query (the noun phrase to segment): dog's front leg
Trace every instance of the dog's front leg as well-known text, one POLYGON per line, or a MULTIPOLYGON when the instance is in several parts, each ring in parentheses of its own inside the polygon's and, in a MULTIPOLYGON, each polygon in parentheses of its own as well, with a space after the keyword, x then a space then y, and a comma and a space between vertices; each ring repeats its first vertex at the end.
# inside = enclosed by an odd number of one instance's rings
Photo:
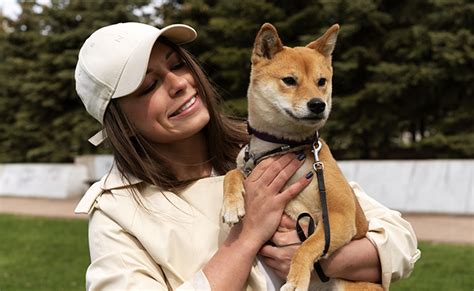
POLYGON ((319 223, 316 228, 315 232, 299 247, 292 258, 290 268, 286 284, 281 287, 280 291, 303 291, 308 290, 309 285, 314 262, 319 259, 323 252, 324 246, 324 233, 323 224, 319 223))
POLYGON ((242 172, 238 168, 230 171, 225 175, 224 180, 224 197, 222 213, 223 221, 228 224, 231 225, 238 223, 241 218, 245 215, 245 206, 244 199, 245 191, 243 182, 245 178, 242 172))
MULTIPOLYGON (((283 291, 299 291, 308 290, 309 285, 314 262, 316 262, 322 256, 325 244, 324 223, 320 220, 314 233, 305 241, 301 245, 294 255, 291 262, 290 269, 287 279, 287 283, 280 289, 283 291)), ((355 226, 350 223, 343 223, 348 220, 345 213, 330 213, 330 214, 330 247, 325 257, 331 255, 334 251, 347 243, 353 237, 355 230, 355 226)))

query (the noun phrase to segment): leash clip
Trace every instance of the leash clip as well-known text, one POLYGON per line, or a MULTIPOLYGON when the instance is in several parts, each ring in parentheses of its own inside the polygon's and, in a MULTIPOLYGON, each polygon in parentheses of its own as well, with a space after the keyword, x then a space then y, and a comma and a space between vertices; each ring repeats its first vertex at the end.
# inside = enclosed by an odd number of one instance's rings
POLYGON ((313 147, 312 151, 314 155, 315 161, 318 162, 319 162, 319 158, 318 154, 322 147, 322 143, 318 140, 317 142, 318 146, 316 149, 316 142, 313 142, 312 148, 313 147))
POLYGON ((320 151, 322 147, 322 143, 321 143, 318 138, 317 142, 318 146, 316 148, 316 142, 317 141, 313 142, 312 148, 313 147, 312 151, 314 155, 315 162, 313 163, 313 167, 314 171, 322 170, 324 169, 324 165, 319 159, 319 151, 320 151))

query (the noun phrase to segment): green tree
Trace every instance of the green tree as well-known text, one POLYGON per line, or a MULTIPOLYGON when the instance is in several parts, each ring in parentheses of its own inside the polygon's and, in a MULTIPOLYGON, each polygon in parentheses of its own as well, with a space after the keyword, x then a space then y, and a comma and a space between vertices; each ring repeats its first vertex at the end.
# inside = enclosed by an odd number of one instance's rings
POLYGON ((133 10, 149 3, 145 1, 137 1, 132 5, 127 1, 88 1, 52 1, 50 6, 43 6, 31 1, 21 2, 22 12, 16 20, 8 20, 8 32, 3 35, 3 56, 0 63, 0 74, 3 85, 0 97, 1 111, 4 122, 1 126, 0 135, 1 148, 0 161, 5 162, 70 162, 76 155, 96 152, 96 149, 87 143, 87 138, 99 129, 99 124, 87 115, 79 98, 75 92, 74 73, 79 48, 88 35, 99 27, 112 23, 139 20, 133 10))
MULTIPOLYGON (((466 0, 431 0, 409 1, 383 0, 310 0, 295 1, 247 0, 167 0, 150 14, 139 13, 141 7, 149 4, 149 0, 125 1, 54 0, 50 6, 41 6, 32 1, 21 1, 23 12, 17 20, 0 19, 0 113, 5 121, 0 126, 0 162, 69 162, 76 155, 101 151, 88 144, 86 139, 99 129, 99 124, 88 116, 74 90, 74 69, 79 48, 88 35, 97 28, 112 23, 137 20, 162 26, 172 23, 186 23, 198 28, 198 40, 186 46, 199 59, 225 99, 235 107, 244 106, 249 77, 251 48, 257 31, 264 22, 271 22, 276 26, 284 43, 289 46, 304 45, 318 37, 332 24, 339 22, 341 29, 333 59, 334 70, 333 89, 333 112, 322 133, 339 159, 382 158, 474 158, 473 85, 474 5, 466 0)), ((239 112, 245 115, 245 109, 239 112)))
MULTIPOLYGON (((372 2, 374 11, 368 11, 366 26, 351 32, 356 32, 349 37, 342 35, 342 44, 337 49, 342 55, 335 57, 336 67, 336 98, 335 113, 331 118, 329 129, 331 138, 339 151, 349 158, 395 158, 474 157, 474 149, 472 139, 473 120, 472 85, 472 60, 473 34, 467 27, 472 27, 473 5, 463 1, 419 1, 407 3, 396 1, 365 1, 372 2), (356 61, 355 74, 346 71, 340 72, 341 68, 347 68, 346 56, 357 49, 364 56, 356 61), (346 83, 351 87, 342 88, 348 91, 338 91, 341 76, 358 78, 346 83)), ((371 5, 359 5, 359 9, 367 9, 371 5)), ((344 29, 349 23, 342 23, 344 29)))
POLYGON ((440 1, 430 0, 411 2, 386 0, 269 1, 195 1, 169 1, 160 10, 165 23, 186 22, 198 27, 200 37, 192 48, 220 88, 226 99, 241 98, 245 93, 248 82, 250 52, 254 37, 261 24, 268 21, 276 25, 285 44, 290 45, 303 45, 313 40, 333 23, 340 23, 342 28, 334 56, 334 109, 327 126, 323 130, 323 136, 330 142, 338 158, 415 158, 438 157, 474 157, 472 143, 466 142, 472 139, 472 116, 472 71, 472 34, 468 27, 472 27, 472 4, 462 0, 440 1))

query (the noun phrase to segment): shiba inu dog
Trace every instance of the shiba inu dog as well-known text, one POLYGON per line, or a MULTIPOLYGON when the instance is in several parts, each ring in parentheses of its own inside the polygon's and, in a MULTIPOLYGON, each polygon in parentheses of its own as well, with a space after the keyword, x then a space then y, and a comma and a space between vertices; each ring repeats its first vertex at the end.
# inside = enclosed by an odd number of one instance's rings
MULTIPOLYGON (((224 180, 224 193, 223 220, 229 224, 237 223, 245 214, 243 180, 258 162, 266 157, 287 152, 304 150, 307 157, 314 156, 314 160, 308 158, 286 185, 290 185, 310 170, 314 170, 319 175, 299 195, 288 203, 285 213, 296 220, 303 213, 309 214, 316 223, 315 232, 303 242, 293 257, 286 283, 281 290, 307 290, 310 285, 311 272, 319 259, 330 255, 337 249, 352 240, 364 237, 368 229, 367 220, 350 186, 344 177, 326 144, 315 134, 325 123, 331 110, 332 80, 332 57, 339 29, 337 23, 331 27, 320 37, 304 47, 287 47, 283 45, 274 26, 266 22, 261 28, 256 37, 253 49, 250 83, 248 90, 248 119, 251 136, 250 142, 240 153, 237 159, 237 168, 227 173, 224 180)), ((362 282, 354 282, 332 279, 325 283, 319 282, 311 283, 311 289, 338 290, 383 290, 380 285, 362 282)))

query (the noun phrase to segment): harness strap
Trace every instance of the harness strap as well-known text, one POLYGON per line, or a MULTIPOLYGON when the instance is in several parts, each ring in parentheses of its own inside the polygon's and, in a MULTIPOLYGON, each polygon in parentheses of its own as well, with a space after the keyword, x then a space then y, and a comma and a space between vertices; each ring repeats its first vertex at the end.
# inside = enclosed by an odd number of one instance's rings
POLYGON ((297 219, 296 228, 297 234, 301 242, 305 241, 307 238, 302 227, 301 226, 299 222, 300 220, 301 219, 305 217, 309 217, 308 233, 308 237, 315 232, 315 224, 313 219, 309 213, 304 212, 300 214, 297 219))
POLYGON ((245 175, 249 175, 250 173, 257 164, 263 159, 269 156, 286 153, 301 147, 304 147, 301 145, 289 145, 285 144, 273 149, 264 152, 258 153, 251 153, 250 151, 250 147, 248 144, 245 149, 244 159, 245 165, 243 170, 245 175), (251 163, 248 162, 251 161, 251 163))
MULTIPOLYGON (((308 233, 308 237, 314 233, 315 229, 315 224, 313 219, 309 213, 303 212, 305 213, 302 213, 298 216, 296 224, 296 228, 297 234, 301 242, 304 242, 307 238, 302 227, 301 226, 299 222, 300 220, 301 219, 305 217, 309 217, 308 233)), ((326 282, 330 280, 330 279, 324 272, 320 264, 319 260, 313 264, 314 269, 322 282, 326 282)))
POLYGON ((295 147, 293 146, 287 145, 283 145, 283 146, 267 151, 262 153, 256 154, 255 153, 254 159, 254 163, 257 164, 259 163, 262 158, 279 153, 287 151, 295 147))

